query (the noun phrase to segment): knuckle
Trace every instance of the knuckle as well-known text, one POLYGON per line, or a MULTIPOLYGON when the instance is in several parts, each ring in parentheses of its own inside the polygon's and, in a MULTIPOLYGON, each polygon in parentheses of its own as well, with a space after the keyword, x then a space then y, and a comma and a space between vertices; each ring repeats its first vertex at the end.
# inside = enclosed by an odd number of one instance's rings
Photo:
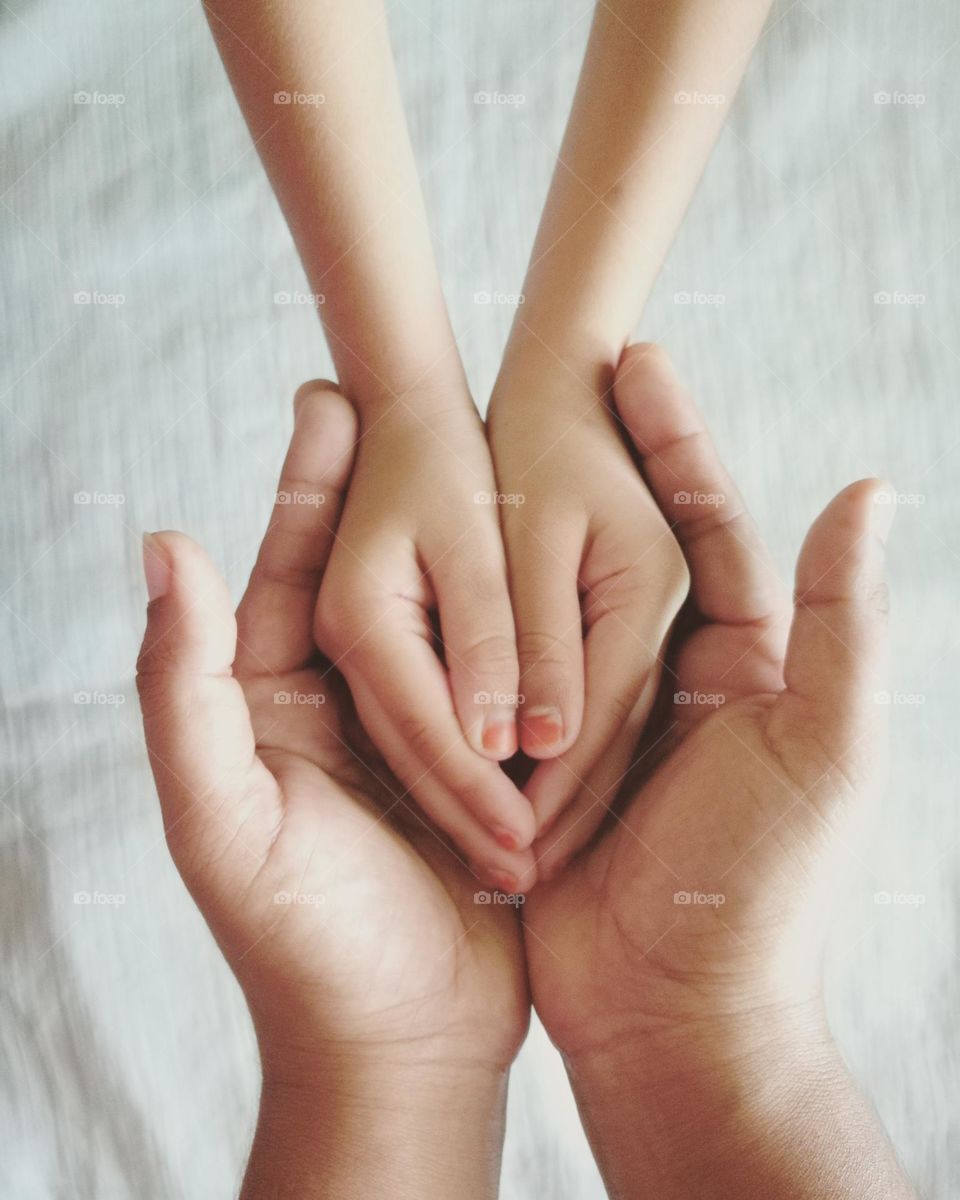
POLYGON ((433 765, 431 758, 437 754, 436 736, 432 724, 415 714, 401 713, 396 716, 397 729, 401 739, 408 748, 419 758, 425 761, 428 768, 433 765))
POLYGON ((516 645, 513 638, 502 634, 490 634, 479 638, 458 651, 458 656, 465 667, 473 673, 515 677, 518 673, 518 658, 516 645))
POLYGON ((323 653, 344 656, 352 653, 368 627, 368 623, 365 616, 366 608, 360 594, 360 590, 350 577, 327 577, 319 592, 314 621, 314 637, 323 653))
POLYGON ((636 377, 642 377, 645 373, 659 374, 666 370, 672 370, 672 358, 664 346, 654 342, 638 342, 628 347, 624 354, 624 364, 629 366, 630 371, 636 377))
POLYGON ((570 667, 569 652, 561 639, 553 635, 535 631, 524 631, 519 634, 517 640, 517 651, 521 674, 525 675, 531 672, 567 672, 570 667))
POLYGON ((450 783, 451 788, 465 808, 473 815, 482 815, 489 807, 489 798, 488 791, 480 780, 461 774, 457 774, 450 783))
POLYGON ((136 663, 136 680, 138 689, 143 695, 143 690, 151 686, 158 679, 168 674, 176 667, 179 657, 178 648, 171 634, 162 633, 154 637, 147 636, 141 648, 136 663))

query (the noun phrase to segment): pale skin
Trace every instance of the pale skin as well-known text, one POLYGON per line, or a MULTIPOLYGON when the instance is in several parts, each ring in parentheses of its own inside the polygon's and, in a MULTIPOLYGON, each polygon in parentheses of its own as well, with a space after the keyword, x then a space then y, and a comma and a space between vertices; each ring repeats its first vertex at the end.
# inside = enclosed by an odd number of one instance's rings
POLYGON ((615 389, 617 407, 666 519, 677 521, 675 493, 703 490, 724 502, 675 526, 688 563, 699 625, 674 646, 677 677, 647 738, 657 742, 606 830, 560 877, 535 889, 524 908, 524 932, 512 906, 475 903, 475 884, 440 833, 397 799, 397 781, 368 750, 359 758, 348 694, 311 642, 313 608, 333 540, 357 430, 352 409, 327 383, 304 387, 281 485, 323 502, 277 506, 235 620, 225 586, 201 549, 181 534, 150 535, 144 546, 150 609, 138 676, 147 740, 172 854, 245 992, 260 1045, 264 1078, 258 1131, 242 1193, 245 1200, 279 1197, 495 1196, 507 1072, 526 1031, 529 992, 565 1063, 611 1197, 906 1199, 913 1196, 883 1133, 844 1069, 822 1019, 819 964, 828 913, 824 906, 848 833, 879 785, 885 629, 882 547, 892 513, 885 486, 871 479, 846 488, 815 523, 800 555, 793 613, 738 496, 663 352, 645 345, 627 353, 615 389), (725 696, 719 709, 674 703, 675 690, 725 696), (722 909, 674 902, 683 890, 725 895, 722 909), (312 704, 277 703, 277 693, 324 698, 312 704))
POLYGON ((325 327, 341 386, 360 414, 361 436, 349 497, 318 608, 315 636, 347 680, 365 727, 399 780, 485 879, 515 891, 557 871, 593 831, 583 820, 562 847, 541 837, 568 804, 611 800, 656 691, 662 648, 685 592, 686 571, 667 526, 633 468, 608 411, 613 371, 708 156, 766 14, 769 0, 617 0, 599 5, 577 95, 524 286, 525 297, 491 404, 488 447, 463 375, 442 296, 379 0, 205 0, 208 17, 240 104, 294 236, 325 327), (497 767, 519 746, 541 764, 522 794, 497 767), (523 506, 480 506, 477 495, 522 494, 523 506), (442 660, 433 639, 437 623, 444 643, 442 660))
POLYGON ((361 433, 349 497, 317 609, 315 631, 319 644, 347 679, 365 727, 399 780, 434 822, 455 838, 463 856, 487 881, 511 891, 530 885, 536 874, 530 846, 536 832, 532 807, 497 765, 516 750, 515 712, 518 676, 513 620, 496 510, 476 500, 497 490, 482 424, 469 393, 437 277, 420 190, 398 96, 382 4, 374 0, 304 4, 290 0, 209 0, 205 9, 240 103, 293 233, 312 289, 325 299, 319 308, 343 390, 360 413, 361 433), (442 634, 444 659, 435 650, 435 623, 442 634))
POLYGON ((501 512, 521 669, 521 743, 529 754, 554 759, 541 765, 524 789, 536 809, 540 839, 535 847, 540 876, 554 875, 588 838, 615 795, 657 690, 665 642, 686 592, 686 570, 667 523, 637 475, 609 407, 614 370, 636 323, 732 101, 769 8, 769 0, 607 0, 598 5, 574 103, 535 241, 519 307, 488 413, 489 439, 500 489, 526 495, 525 504, 501 512), (555 715, 551 755, 539 754, 535 739, 523 737, 526 712, 555 715), (579 813, 562 842, 544 834, 572 802, 579 813))

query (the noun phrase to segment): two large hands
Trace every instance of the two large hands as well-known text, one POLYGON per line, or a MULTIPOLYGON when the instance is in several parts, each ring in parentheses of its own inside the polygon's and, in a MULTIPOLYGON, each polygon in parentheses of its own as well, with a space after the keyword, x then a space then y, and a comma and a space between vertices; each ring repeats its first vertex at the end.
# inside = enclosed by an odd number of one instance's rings
MULTIPOLYGON (((607 562, 613 604, 601 570, 580 586, 596 595, 600 616, 587 637, 587 675, 600 690, 622 666, 612 629, 624 612, 618 596, 639 597, 647 584, 667 605, 647 617, 663 637, 678 605, 676 583, 647 578, 633 520, 647 543, 663 536, 674 575, 681 551, 692 580, 691 596, 664 660, 641 620, 628 630, 652 659, 630 678, 662 677, 658 696, 646 685, 613 703, 623 728, 596 727, 595 757, 629 730, 629 750, 612 775, 559 814, 534 849, 552 865, 517 919, 516 905, 493 902, 442 831, 409 802, 408 791, 367 743, 340 675, 314 649, 317 596, 326 637, 338 614, 321 587, 337 528, 358 434, 352 408, 326 383, 302 388, 278 502, 236 619, 225 586, 201 550, 181 534, 152 535, 144 551, 151 602, 139 677, 147 738, 173 857, 245 991, 262 1049, 265 1098, 248 1187, 284 1140, 327 1150, 318 1178, 333 1196, 346 1127, 382 1152, 370 1155, 369 1195, 385 1150, 373 1113, 387 1109, 390 1129, 417 1162, 416 1139, 401 1136, 412 1106, 431 1114, 431 1196, 494 1188, 505 1076, 527 1028, 529 995, 577 1081, 609 1080, 611 1063, 636 1052, 660 1087, 707 1044, 718 1058, 753 1048, 773 1012, 794 1046, 822 1041, 818 968, 832 860, 880 775, 882 710, 872 700, 881 683, 884 638, 882 543, 892 510, 876 481, 857 483, 838 496, 814 524, 799 558, 796 607, 792 607, 687 395, 660 350, 636 346, 620 363, 614 390, 618 417, 638 456, 650 493, 626 453, 595 466, 621 505, 607 562), (290 1106, 271 1097, 303 1096, 304 1129, 288 1131, 290 1106), (603 819, 610 826, 564 870, 559 869, 603 819)), ((372 735, 377 693, 353 690, 372 735)), ((518 624, 531 619, 526 561, 518 624)), ((416 1194, 416 1163, 409 1162, 404 1185, 416 1194)), ((426 593, 408 599, 421 613, 430 610, 426 593)), ((404 1172, 391 1145, 390 1173, 404 1172)))

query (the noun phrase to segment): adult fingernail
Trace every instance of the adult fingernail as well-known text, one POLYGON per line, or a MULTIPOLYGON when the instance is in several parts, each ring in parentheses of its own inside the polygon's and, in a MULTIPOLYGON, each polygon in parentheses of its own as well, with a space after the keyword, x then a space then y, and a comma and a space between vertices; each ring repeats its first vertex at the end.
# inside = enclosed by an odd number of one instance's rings
POLYGON ((170 587, 171 571, 169 560, 160 542, 153 534, 144 533, 142 540, 143 567, 148 599, 151 602, 166 595, 170 587))
POLYGON ((873 531, 882 544, 886 544, 896 513, 896 494, 891 486, 885 485, 876 492, 873 497, 873 510, 871 516, 871 522, 873 531))
POLYGON ((552 707, 537 707, 523 710, 522 721, 528 743, 534 748, 550 749, 559 744, 563 737, 563 720, 559 709, 552 707))
POLYGON ((482 746, 484 750, 499 757, 511 757, 517 750, 516 723, 512 716, 507 717, 491 714, 485 717, 481 737, 482 746))

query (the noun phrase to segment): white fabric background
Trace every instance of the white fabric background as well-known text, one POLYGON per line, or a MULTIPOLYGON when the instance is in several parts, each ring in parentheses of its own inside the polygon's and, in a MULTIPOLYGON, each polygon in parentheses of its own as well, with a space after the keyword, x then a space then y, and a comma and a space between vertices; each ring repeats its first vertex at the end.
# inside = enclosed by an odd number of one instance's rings
MULTIPOLYGON (((239 993, 168 860, 143 749, 131 676, 143 607, 139 531, 176 526, 203 540, 239 595, 272 494, 296 384, 331 368, 312 312, 274 304, 273 293, 306 288, 289 238, 239 116, 197 4, 5 0, 0 9, 3 117, 3 636, 3 798, 0 816, 2 977, 0 1194, 13 1200, 229 1197, 237 1182, 251 1130, 257 1081, 252 1041, 239 993), (121 909, 76 906, 77 890, 124 893, 121 909), (122 108, 74 104, 79 90, 124 94, 122 108), (79 290, 124 294, 122 308, 75 304, 79 290), (123 493, 123 506, 74 504, 76 491, 123 493), (75 704, 76 691, 123 694, 121 707, 75 704)), ((957 562, 960 554, 958 370, 960 11, 949 0, 785 3, 775 13, 643 323, 643 336, 664 339, 701 397, 725 453, 787 572, 809 519, 844 482, 876 471, 926 502, 901 511, 891 548, 897 688, 924 701, 894 707, 893 781, 870 840, 851 850, 848 899, 837 912, 828 976, 835 1032, 925 1198, 960 1195, 956 937, 958 820, 957 562), (877 906, 877 890, 923 893, 923 906, 877 906), (922 92, 923 106, 875 104, 875 92, 922 92), (923 305, 876 305, 876 291, 923 294, 923 305), (676 304, 676 292, 722 293, 723 306, 676 304)), ((445 285, 476 395, 486 398, 511 312, 475 305, 475 291, 517 291, 588 31, 590 0, 496 0, 483 4, 396 0, 390 17, 445 285), (475 106, 477 89, 524 93, 522 108, 475 106)), ((536 1030, 514 1073, 503 1191, 508 1200, 602 1196, 556 1057, 536 1030)))

